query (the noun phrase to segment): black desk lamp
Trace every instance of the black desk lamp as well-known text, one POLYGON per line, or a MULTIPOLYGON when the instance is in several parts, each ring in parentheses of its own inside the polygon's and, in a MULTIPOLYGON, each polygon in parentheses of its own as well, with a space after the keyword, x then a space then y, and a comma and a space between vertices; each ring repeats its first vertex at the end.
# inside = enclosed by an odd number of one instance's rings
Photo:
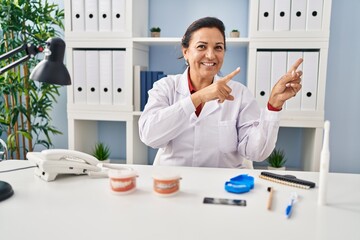
MULTIPOLYGON (((62 39, 58 38, 49 38, 46 42, 46 46, 45 50, 40 46, 35 46, 31 44, 25 44, 11 51, 0 56, 0 61, 5 60, 22 51, 26 52, 25 56, 19 59, 0 69, 0 75, 4 73, 10 69, 17 66, 22 63, 27 61, 33 57, 40 52, 44 52, 45 57, 40 63, 39 62, 30 74, 30 79, 46 83, 60 85, 70 85, 71 81, 69 73, 63 63, 65 51, 65 43, 62 39)), ((0 181, 0 201, 4 200, 12 196, 14 192, 10 184, 4 181, 0 181)))

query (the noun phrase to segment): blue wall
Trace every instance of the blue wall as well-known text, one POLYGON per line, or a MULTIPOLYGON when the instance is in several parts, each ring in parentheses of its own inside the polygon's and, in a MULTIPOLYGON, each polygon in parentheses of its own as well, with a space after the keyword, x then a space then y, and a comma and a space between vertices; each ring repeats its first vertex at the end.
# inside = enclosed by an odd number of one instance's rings
MULTIPOLYGON (((360 118, 360 109, 359 105, 360 99, 360 78, 357 72, 360 65, 360 46, 359 42, 360 36, 360 17, 357 10, 360 10, 360 0, 349 0, 345 1, 333 0, 327 80, 325 110, 325 118, 331 122, 330 141, 331 161, 330 168, 331 172, 339 172, 360 173, 360 141, 358 137, 360 133, 360 126, 358 122, 360 118)), ((175 0, 150 0, 149 26, 162 26, 162 36, 169 37, 177 37, 182 36, 188 26, 192 21, 205 15, 218 17, 224 21, 228 32, 234 28, 240 29, 242 36, 248 36, 247 20, 248 0, 226 0, 221 2, 214 0, 203 1, 175 0), (238 16, 238 19, 233 19, 229 16, 238 16), (236 22, 240 25, 230 25, 236 22), (229 10, 228 5, 234 6, 229 10), (173 9, 167 12, 166 9, 173 9)), ((152 56, 150 68, 154 70, 163 70, 167 73, 176 73, 181 72, 184 66, 182 60, 177 60, 181 49, 177 47, 151 47, 152 56), (152 58, 156 55, 162 58, 157 57, 155 62, 152 58)), ((278 146, 285 148, 288 159, 287 165, 291 168, 301 168, 301 157, 299 153, 301 148, 302 130, 295 128, 281 128, 279 136, 278 146)), ((53 112, 54 126, 55 124, 65 135, 54 137, 55 148, 67 148, 66 88, 62 88, 61 97, 53 112)), ((229 47, 223 69, 224 75, 239 65, 244 70, 246 69, 247 50, 240 47, 229 47)), ((114 128, 118 129, 119 135, 109 137, 106 133, 100 137, 108 142, 118 142, 118 138, 124 133, 120 124, 112 123, 107 127, 102 125, 98 126, 108 134, 114 128)), ((114 158, 124 158, 124 150, 115 149, 114 158)), ((243 71, 238 80, 246 84, 246 72, 243 71)), ((53 0, 57 2, 63 7, 63 0, 53 0)))

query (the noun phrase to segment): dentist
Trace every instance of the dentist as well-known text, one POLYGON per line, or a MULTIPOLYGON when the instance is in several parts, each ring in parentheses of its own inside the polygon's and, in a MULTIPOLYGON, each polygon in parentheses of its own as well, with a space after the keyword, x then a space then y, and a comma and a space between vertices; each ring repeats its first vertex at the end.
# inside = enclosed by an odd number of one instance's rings
POLYGON ((276 144, 279 127, 279 112, 286 100, 294 96, 301 88, 301 71, 297 71, 298 66, 302 63, 302 59, 297 60, 291 68, 277 83, 273 88, 266 109, 260 109, 256 100, 248 88, 238 82, 231 79, 240 72, 240 68, 222 78, 217 75, 223 64, 226 48, 224 23, 220 20, 212 17, 206 17, 193 22, 186 31, 182 39, 182 51, 187 67, 183 74, 171 75, 157 81, 149 92, 149 99, 139 120, 139 129, 140 139, 147 145, 154 148, 161 148, 163 152, 160 157, 158 164, 184 166, 241 168, 244 158, 253 161, 263 161, 270 155, 276 144))

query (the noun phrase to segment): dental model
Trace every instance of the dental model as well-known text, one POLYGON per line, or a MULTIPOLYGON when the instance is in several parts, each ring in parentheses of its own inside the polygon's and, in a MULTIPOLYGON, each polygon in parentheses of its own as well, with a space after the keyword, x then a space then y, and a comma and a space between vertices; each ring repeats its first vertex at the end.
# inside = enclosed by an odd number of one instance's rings
POLYGON ((110 169, 108 173, 108 175, 110 179, 110 185, 111 189, 114 193, 123 194, 129 193, 134 191, 136 188, 136 181, 137 175, 135 171, 130 169, 128 170, 110 169))

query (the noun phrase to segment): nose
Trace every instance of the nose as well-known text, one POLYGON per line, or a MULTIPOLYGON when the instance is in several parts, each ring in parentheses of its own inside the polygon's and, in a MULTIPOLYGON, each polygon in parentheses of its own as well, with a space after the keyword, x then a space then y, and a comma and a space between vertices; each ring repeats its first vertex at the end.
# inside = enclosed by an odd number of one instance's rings
POLYGON ((211 60, 215 58, 215 54, 213 49, 209 48, 208 50, 207 48, 206 57, 210 60, 211 60))

